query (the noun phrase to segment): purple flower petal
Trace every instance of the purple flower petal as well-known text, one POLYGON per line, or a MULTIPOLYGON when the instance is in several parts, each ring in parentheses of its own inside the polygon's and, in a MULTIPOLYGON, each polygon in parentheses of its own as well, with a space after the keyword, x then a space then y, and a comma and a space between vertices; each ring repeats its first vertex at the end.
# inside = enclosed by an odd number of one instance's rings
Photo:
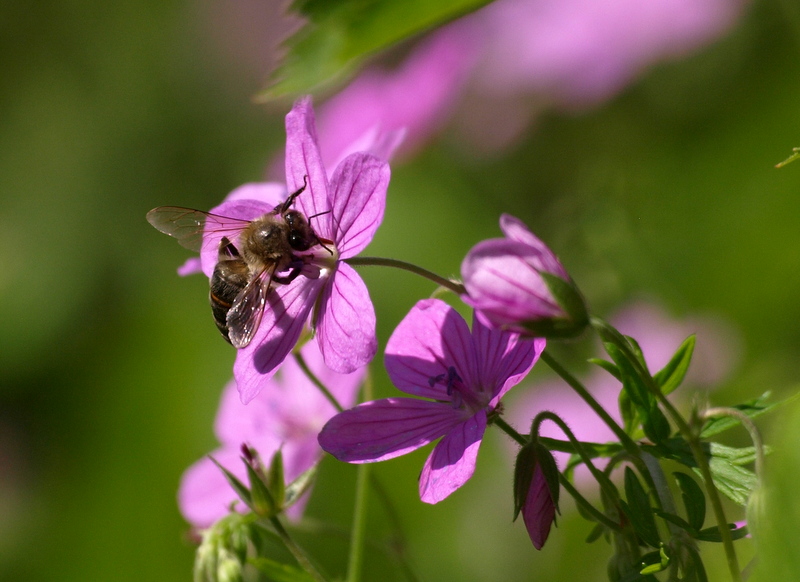
POLYGON ((348 258, 356 255, 367 246, 372 239, 382 220, 386 201, 386 192, 390 177, 390 171, 387 163, 373 156, 357 153, 349 156, 337 167, 331 180, 332 198, 334 202, 332 221, 335 229, 333 237, 341 258, 348 258))
POLYGON ((242 403, 246 404, 256 396, 265 382, 291 351, 299 339, 315 299, 326 279, 311 280, 302 277, 285 286, 278 286, 268 294, 267 302, 261 322, 255 336, 248 346, 237 351, 234 372, 242 403))
POLYGON ((420 497, 423 502, 434 504, 444 499, 470 479, 474 471, 479 448, 486 426, 486 411, 480 411, 473 416, 452 429, 447 434, 435 447, 425 464, 421 473, 419 485, 420 497))
POLYGON ((463 421, 463 413, 448 404, 408 398, 390 398, 365 403, 334 416, 323 428, 318 438, 320 446, 339 460, 354 463, 381 461, 403 455, 429 443, 445 434, 463 421))
POLYGON ((377 351, 377 339, 375 333, 376 318, 366 285, 354 269, 345 263, 339 263, 337 270, 320 296, 319 315, 317 322, 317 339, 326 364, 333 370, 340 373, 350 373, 370 362, 377 351))
POLYGON ((508 239, 523 243, 527 246, 531 248, 532 254, 536 256, 539 270, 553 274, 568 281, 569 275, 553 253, 546 244, 533 234, 523 222, 514 216, 507 214, 502 214, 500 218, 500 228, 508 239))
POLYGON ((523 519, 530 538, 535 548, 539 550, 543 547, 549 535, 550 530, 555 517, 555 507, 543 473, 538 464, 534 470, 532 481, 527 493, 522 509, 523 519))
POLYGON ((441 300, 430 299, 419 301, 397 327, 388 341, 385 353, 385 365, 392 382, 398 389, 413 395, 439 400, 451 400, 441 382, 430 386, 430 380, 446 372, 452 365, 466 386, 475 386, 479 378, 477 357, 471 333, 465 321, 456 311, 441 300))
POLYGON ((506 392, 512 387, 520 382, 529 372, 538 359, 545 347, 546 342, 544 338, 528 339, 523 339, 517 333, 501 331, 482 323, 476 314, 473 320, 472 332, 477 350, 480 369, 481 387, 492 387, 494 391, 493 399, 490 405, 495 406, 506 392))
POLYGON ((199 257, 192 257, 187 259, 184 264, 180 266, 177 270, 178 276, 187 276, 202 273, 202 263, 199 257))
POLYGON ((306 183, 306 189, 297 201, 298 207, 307 217, 316 216, 314 229, 321 238, 332 239, 333 232, 330 214, 331 204, 329 197, 327 173, 318 148, 314 114, 310 96, 297 101, 292 110, 286 117, 286 179, 289 192, 294 192, 306 183))

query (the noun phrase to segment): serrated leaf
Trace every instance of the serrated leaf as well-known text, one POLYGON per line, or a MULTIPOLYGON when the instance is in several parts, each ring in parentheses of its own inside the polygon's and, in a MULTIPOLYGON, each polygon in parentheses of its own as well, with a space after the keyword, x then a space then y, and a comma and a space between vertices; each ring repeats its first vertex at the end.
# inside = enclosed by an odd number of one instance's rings
POLYGON ((234 475, 213 458, 214 457, 208 456, 212 461, 223 473, 226 479, 243 502, 251 509, 253 509, 253 505, 251 493, 247 487, 234 475))
MULTIPOLYGON (((744 506, 757 483, 756 475, 751 471, 735 464, 727 459, 712 456, 709 460, 709 467, 711 471, 714 484, 719 491, 738 504, 744 506)), ((701 476, 699 469, 695 468, 695 473, 701 476)))
POLYGON ((688 370, 691 361, 696 339, 694 335, 691 335, 683 342, 668 363, 658 372, 654 375, 654 379, 661 389, 662 393, 666 395, 678 388, 683 380, 688 370))
POLYGON ((637 476, 630 467, 626 467, 624 479, 626 498, 628 509, 628 516, 637 534, 643 542, 657 549, 661 542, 656 526, 653 512, 648 495, 642 486, 637 476))
POLYGON ((303 570, 293 565, 285 564, 263 557, 250 558, 248 562, 274 582, 314 582, 315 579, 309 574, 303 570))
POLYGON ((400 41, 456 18, 487 4, 488 0, 296 0, 291 8, 307 20, 306 24, 285 43, 288 51, 284 60, 271 77, 271 85, 260 97, 267 99, 305 93, 352 71, 369 56, 400 41))
POLYGON ((706 514, 706 502, 705 495, 701 487, 693 478, 686 474, 681 472, 674 472, 673 475, 676 479, 680 488, 684 505, 686 511, 688 524, 696 530, 700 530, 703 526, 706 514))

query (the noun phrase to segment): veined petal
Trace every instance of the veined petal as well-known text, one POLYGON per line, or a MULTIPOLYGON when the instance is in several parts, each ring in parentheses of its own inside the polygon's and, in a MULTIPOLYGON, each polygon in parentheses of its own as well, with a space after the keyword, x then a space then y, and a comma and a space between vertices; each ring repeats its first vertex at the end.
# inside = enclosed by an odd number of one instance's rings
POLYGON ((320 154, 315 124, 315 119, 310 97, 305 97, 298 100, 285 120, 287 137, 285 166, 288 191, 293 193, 306 183, 306 190, 297 198, 297 205, 307 217, 315 216, 314 229, 321 238, 332 239, 333 231, 330 214, 331 204, 329 197, 327 173, 320 154))
POLYGON ((525 223, 513 216, 508 214, 502 214, 500 218, 500 228, 508 239, 520 242, 530 247, 537 258, 540 265, 541 270, 558 276, 565 280, 569 280, 569 274, 546 244, 537 237, 530 231, 525 223))
POLYGON ((435 447, 425 464, 421 473, 419 485, 420 497, 423 502, 434 504, 444 499, 470 479, 474 471, 479 448, 486 426, 486 411, 479 411, 475 415, 454 427, 435 447))
POLYGON ((552 523, 554 522, 556 509, 541 468, 537 465, 534 470, 533 477, 522 509, 523 519, 530 538, 534 546, 538 551, 542 548, 548 538, 552 523))
POLYGON ((330 183, 331 197, 334 205, 332 220, 335 232, 333 237, 341 258, 348 258, 356 255, 369 244, 382 220, 386 202, 386 193, 390 176, 390 169, 386 162, 376 157, 361 153, 354 153, 347 157, 336 169, 330 183))
POLYGON ((492 406, 496 405, 500 398, 513 386, 519 383, 528 373, 538 359, 546 344, 544 338, 524 339, 517 333, 499 330, 493 327, 487 327, 476 314, 473 320, 472 332, 476 348, 480 370, 480 385, 493 390, 493 397, 492 406))
POLYGON ((238 349, 234 366, 234 374, 242 403, 246 404, 252 400, 294 347, 300 336, 311 309, 320 290, 326 279, 318 279, 314 280, 301 277, 286 286, 279 285, 268 293, 267 302, 261 322, 255 336, 248 346, 238 349))
POLYGON ((461 412, 448 404, 409 398, 388 398, 364 403, 333 417, 323 428, 318 437, 320 446, 339 460, 354 463, 382 461, 406 454, 444 435, 464 420, 461 412))
POLYGON ((377 351, 377 341, 375 329, 376 321, 374 309, 366 285, 354 269, 345 263, 340 263, 324 289, 320 298, 319 313, 316 324, 318 343, 326 365, 336 372, 345 374, 353 372, 371 361, 377 351))
POLYGON ((464 259, 461 270, 469 296, 464 298, 465 302, 482 311, 496 325, 512 324, 517 322, 534 319, 563 316, 563 310, 556 302, 539 272, 541 267, 537 256, 529 246, 520 242, 506 239, 492 239, 477 244, 464 259))
POLYGON ((436 383, 431 387, 431 379, 448 372, 449 367, 453 367, 466 386, 474 386, 479 377, 477 358, 472 336, 467 324, 457 311, 439 299, 420 300, 399 324, 388 341, 385 353, 385 362, 388 374, 396 387, 409 394, 439 400, 451 400, 444 385, 436 383))

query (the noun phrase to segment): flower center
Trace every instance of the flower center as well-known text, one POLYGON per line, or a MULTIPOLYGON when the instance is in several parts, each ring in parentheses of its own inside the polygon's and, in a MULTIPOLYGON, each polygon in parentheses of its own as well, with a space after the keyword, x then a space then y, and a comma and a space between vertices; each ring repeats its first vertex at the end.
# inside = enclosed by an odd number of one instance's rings
POLYGON ((481 402, 476 392, 465 384, 462 379, 458 374, 454 366, 449 366, 446 373, 431 377, 428 382, 431 388, 437 384, 443 384, 446 388, 446 393, 450 398, 454 408, 467 408, 473 411, 479 410, 485 406, 485 403, 481 402))

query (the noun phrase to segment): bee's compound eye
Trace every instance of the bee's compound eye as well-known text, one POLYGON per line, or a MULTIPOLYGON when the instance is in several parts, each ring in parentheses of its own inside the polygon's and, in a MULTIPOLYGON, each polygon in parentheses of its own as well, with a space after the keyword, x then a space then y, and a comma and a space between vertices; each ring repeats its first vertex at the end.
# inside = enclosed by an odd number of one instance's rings
POLYGON ((288 211, 284 216, 284 220, 290 227, 295 228, 299 227, 306 223, 305 218, 300 212, 296 211, 288 211))
POLYGON ((304 251, 309 249, 311 245, 309 243, 306 238, 296 231, 291 231, 288 236, 288 240, 291 247, 296 250, 304 251))

